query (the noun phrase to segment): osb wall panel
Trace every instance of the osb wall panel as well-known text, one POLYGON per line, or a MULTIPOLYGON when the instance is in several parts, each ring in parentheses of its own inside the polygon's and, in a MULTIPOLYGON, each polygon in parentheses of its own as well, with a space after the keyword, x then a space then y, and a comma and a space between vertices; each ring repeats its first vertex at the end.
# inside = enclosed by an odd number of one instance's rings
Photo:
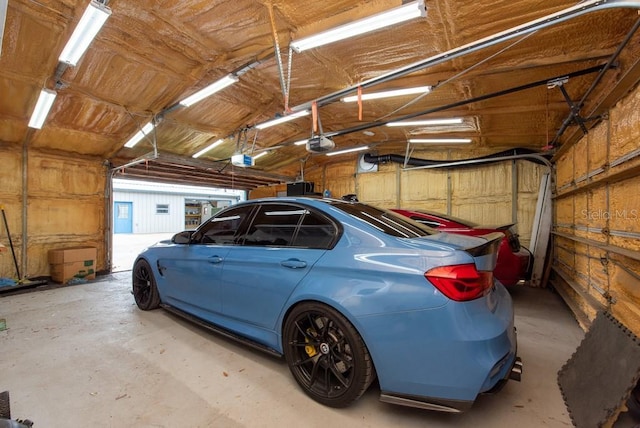
POLYGON ((105 238, 105 200, 104 193, 106 178, 106 171, 101 161, 90 159, 71 159, 66 157, 54 156, 30 151, 28 169, 37 173, 29 174, 28 189, 29 198, 28 209, 28 273, 33 276, 49 275, 48 253, 50 249, 74 246, 96 246, 97 252, 96 267, 98 271, 106 269, 105 262, 106 247, 105 238))
POLYGON ((610 293, 612 298, 615 299, 615 303, 611 305, 611 311, 618 319, 622 320, 638 335, 638 327, 640 324, 640 296, 640 262, 621 256, 614 255, 610 257, 608 267, 610 282, 610 293))
POLYGON ((593 246, 588 246, 590 256, 589 269, 586 273, 588 276, 591 284, 590 291, 590 295, 600 303, 605 308, 608 304, 608 303, 604 293, 609 293, 610 290, 608 273, 609 265, 607 258, 606 252, 593 246))
POLYGON ((527 248, 530 248, 531 236, 531 232, 532 232, 538 195, 529 193, 519 193, 517 200, 517 224, 515 225, 515 229, 519 235, 520 243, 527 248))
POLYGON ((597 187, 586 192, 588 196, 588 210, 577 213, 577 218, 586 223, 588 229, 587 238, 599 242, 606 243, 607 239, 607 234, 605 233, 608 228, 608 214, 606 210, 607 206, 608 191, 607 187, 597 187))
POLYGON ((588 235, 587 228, 590 224, 588 216, 582 215, 588 212, 589 208, 588 195, 585 191, 584 193, 576 194, 573 199, 573 205, 574 209, 572 218, 567 218, 569 223, 573 223, 576 227, 574 231, 575 235, 582 238, 586 238, 588 235))
POLYGON ((494 225, 509 223, 512 221, 512 187, 511 164, 506 162, 487 166, 458 170, 452 176, 452 215, 471 220, 481 224, 494 225))
POLYGON ((257 188, 250 191, 248 195, 248 199, 254 199, 266 197, 273 197, 277 196, 279 191, 286 191, 286 185, 282 184, 284 185, 266 186, 257 188))
POLYGON ((573 235, 574 231, 572 226, 574 223, 574 204, 573 197, 567 197, 556 201, 554 212, 554 223, 556 226, 556 231, 566 234, 570 234, 573 235))
POLYGON ((559 262, 560 261, 564 268, 575 269, 575 242, 571 240, 567 239, 563 237, 557 237, 555 240, 555 256, 559 262))
POLYGON ((574 146, 574 164, 573 179, 576 181, 585 179, 588 173, 588 138, 584 138, 574 146))
POLYGON ((21 194, 22 184, 22 161, 21 150, 19 151, 15 150, 15 148, 3 147, 0 146, 0 158, 2 162, 2 166, 0 169, 0 196, 3 200, 8 197, 21 194))
POLYGON ((640 262, 635 259, 640 258, 640 176, 637 172, 640 165, 638 154, 640 149, 640 88, 636 89, 609 112, 609 120, 600 123, 558 160, 556 171, 555 230, 562 233, 574 234, 579 239, 587 239, 583 243, 575 242, 572 250, 566 239, 556 236, 554 240, 554 265, 558 270, 573 259, 575 263, 575 271, 570 274, 570 283, 554 279, 554 285, 563 289, 561 293, 578 318, 592 320, 598 309, 607 308, 624 324, 636 334, 640 334, 640 262), (565 227, 566 223, 575 225, 574 231, 565 227), (592 176, 585 179, 587 173, 592 176), (571 292, 567 288, 576 288, 571 292))
POLYGON ((609 218, 609 228, 611 232, 610 243, 616 246, 640 252, 640 177, 634 177, 634 178, 610 185, 609 190, 609 207, 607 211, 609 218), (620 236, 617 234, 630 234, 627 236, 620 236))
POLYGON ((304 181, 314 183, 314 192, 321 192, 325 189, 324 182, 324 173, 322 169, 318 168, 309 171, 304 171, 304 181))
MULTIPOLYGON (((610 163, 640 148, 639 140, 640 136, 640 90, 636 90, 620 102, 610 113, 610 119, 611 133, 609 155, 609 163, 610 163)), ((640 158, 636 158, 626 163, 613 167, 614 170, 619 169, 623 169, 640 164, 640 158)))
POLYGON ((354 178, 356 171, 356 166, 355 161, 352 161, 336 163, 327 165, 324 172, 325 177, 324 184, 320 181, 316 183, 316 192, 322 192, 326 189, 331 192, 332 197, 339 198, 348 194, 356 194, 361 193, 356 191, 356 182, 354 178))
POLYGON ((560 189, 568 185, 573 181, 574 175, 573 148, 570 148, 558 161, 556 167, 556 185, 558 189, 560 189))
MULTIPOLYGON (((8 147, 0 147, 0 158, 2 161, 2 168, 0 168, 0 205, 4 208, 8 226, 11 237, 18 260, 21 260, 22 242, 20 231, 22 227, 22 195, 21 191, 22 185, 22 162, 21 151, 12 150, 8 147)), ((0 243, 6 247, 4 251, 0 253, 0 277, 16 278, 17 275, 10 248, 9 238, 6 232, 6 225, 0 217, 0 243)))
POLYGON ((359 200, 364 201, 383 208, 393 208, 398 206, 398 172, 395 167, 392 171, 387 168, 384 172, 360 174, 357 176, 358 182, 358 191, 357 193, 359 200))
POLYGON ((440 206, 444 205, 446 211, 448 171, 425 169, 420 170, 413 170, 403 171, 401 175, 401 199, 403 208, 419 208, 431 210, 435 210, 432 206, 436 205, 440 206))
POLYGON ((607 161, 608 145, 608 138, 609 126, 599 126, 590 131, 587 137, 588 141, 588 169, 590 173, 600 168, 604 168, 607 161))
MULTIPOLYGON (((105 215, 105 188, 106 172, 101 160, 93 159, 72 158, 40 153, 31 149, 28 154, 27 180, 27 234, 26 272, 21 272, 23 277, 49 276, 48 252, 50 249, 74 246, 96 246, 97 250, 96 270, 106 270, 105 215)), ((11 172, 2 172, 2 199, 11 202, 6 202, 12 237, 19 261, 22 270, 23 221, 22 196, 23 191, 21 170, 22 160, 22 149, 7 153, 3 158, 13 165, 11 172)), ((1 256, 0 276, 15 277, 12 257, 8 264, 5 256, 1 256)), ((3 236, 0 241, 4 243, 3 236)))

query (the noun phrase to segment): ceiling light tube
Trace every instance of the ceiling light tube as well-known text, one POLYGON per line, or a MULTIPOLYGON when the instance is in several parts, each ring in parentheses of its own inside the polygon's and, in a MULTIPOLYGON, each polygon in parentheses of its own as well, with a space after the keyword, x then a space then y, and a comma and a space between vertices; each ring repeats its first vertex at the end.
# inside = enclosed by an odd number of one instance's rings
POLYGON ((369 148, 368 144, 367 146, 363 146, 347 149, 335 151, 327 153, 325 154, 328 156, 332 156, 336 155, 349 153, 354 152, 361 151, 369 149, 369 148))
POLYGON ((71 66, 75 66, 111 14, 111 10, 106 6, 94 0, 92 0, 84 13, 61 54, 58 60, 71 66))
POLYGON ((217 92, 239 81, 238 77, 230 74, 211 84, 181 101, 178 104, 188 107, 217 92))
MULTIPOLYGON (((402 89, 383 91, 379 92, 367 93, 363 93, 361 97, 362 101, 369 100, 403 96, 417 94, 425 94, 431 91, 431 86, 420 86, 418 87, 406 88, 402 89)), ((354 102, 358 101, 358 96, 356 95, 341 98, 341 102, 354 102)))
POLYGON ((193 155, 192 156, 193 158, 197 158, 201 156, 207 152, 220 145, 224 141, 223 139, 219 139, 205 148, 201 150, 193 155))
POLYGON ((424 143, 429 144, 463 144, 470 143, 473 141, 469 138, 419 138, 415 139, 409 139, 408 142, 411 143, 416 143, 420 144, 424 143))
POLYGON ((128 148, 132 148, 133 147, 141 141, 144 137, 152 132, 154 128, 154 124, 152 122, 148 122, 145 126, 134 135, 124 146, 128 148))
POLYGON ((270 152, 266 151, 262 151, 264 152, 259 153, 254 156, 252 156, 254 161, 268 154, 270 152))
POLYGON ((290 42, 290 47, 298 53, 309 49, 328 44, 393 25, 416 18, 426 16, 426 11, 424 0, 419 0, 404 4, 396 8, 361 19, 317 34, 312 36, 290 42))
POLYGON ((407 121, 391 122, 386 125, 390 127, 413 126, 431 126, 446 125, 463 124, 463 118, 446 118, 444 119, 435 119, 412 121, 407 121))
POLYGON ((57 95, 55 91, 47 89, 42 89, 27 127, 38 129, 41 129, 45 121, 54 102, 57 95))
POLYGON ((256 129, 263 129, 283 123, 293 120, 300 117, 309 115, 309 110, 305 110, 298 112, 284 116, 265 122, 255 125, 256 129))
POLYGON ((303 139, 305 140, 300 140, 293 143, 293 145, 298 146, 304 145, 310 140, 308 139, 303 139))

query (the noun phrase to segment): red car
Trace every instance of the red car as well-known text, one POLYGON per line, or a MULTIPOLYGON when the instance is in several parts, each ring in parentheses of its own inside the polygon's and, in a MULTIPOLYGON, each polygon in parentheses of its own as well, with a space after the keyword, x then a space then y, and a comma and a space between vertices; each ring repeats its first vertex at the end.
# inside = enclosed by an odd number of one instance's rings
POLYGON ((517 235, 512 228, 513 223, 498 227, 480 226, 474 223, 438 213, 421 210, 391 209, 395 212, 428 226, 444 232, 456 233, 475 236, 482 235, 497 231, 503 233, 505 237, 500 244, 494 276, 505 286, 512 286, 521 281, 530 279, 530 268, 532 264, 531 253, 525 248, 521 246, 517 235))

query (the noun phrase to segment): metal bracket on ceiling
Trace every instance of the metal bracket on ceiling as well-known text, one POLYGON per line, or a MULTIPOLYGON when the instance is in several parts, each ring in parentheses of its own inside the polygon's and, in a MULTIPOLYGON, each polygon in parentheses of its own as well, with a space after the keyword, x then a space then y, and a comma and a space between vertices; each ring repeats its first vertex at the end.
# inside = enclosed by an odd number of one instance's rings
POLYGON ((579 126, 585 136, 589 132, 585 125, 586 119, 580 115, 581 103, 575 103, 571 98, 566 90, 565 85, 569 81, 569 77, 561 77, 549 81, 547 84, 548 89, 558 88, 561 92, 570 109, 570 113, 565 121, 567 124, 573 121, 579 126))

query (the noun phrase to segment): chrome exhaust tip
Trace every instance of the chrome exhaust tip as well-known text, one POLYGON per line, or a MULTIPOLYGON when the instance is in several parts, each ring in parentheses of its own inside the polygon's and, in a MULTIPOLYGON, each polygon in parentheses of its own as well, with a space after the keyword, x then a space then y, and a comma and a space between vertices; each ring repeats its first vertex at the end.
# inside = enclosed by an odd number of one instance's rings
POLYGON ((516 357, 516 358, 510 372, 509 377, 510 380, 514 380, 520 382, 521 380, 522 373, 523 369, 523 365, 522 361, 520 357, 516 357))

